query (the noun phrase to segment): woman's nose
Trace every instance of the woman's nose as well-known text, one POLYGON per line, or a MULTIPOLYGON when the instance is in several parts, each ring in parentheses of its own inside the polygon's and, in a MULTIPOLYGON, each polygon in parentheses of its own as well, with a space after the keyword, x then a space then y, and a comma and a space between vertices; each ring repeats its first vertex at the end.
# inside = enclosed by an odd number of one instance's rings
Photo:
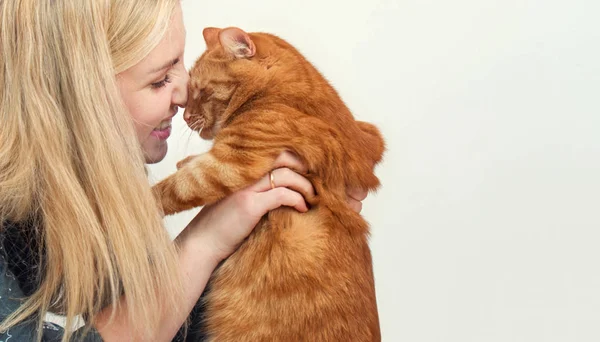
POLYGON ((187 105, 188 97, 188 87, 189 75, 187 72, 183 72, 181 76, 177 78, 176 84, 173 93, 172 99, 172 103, 180 107, 184 107, 187 105))

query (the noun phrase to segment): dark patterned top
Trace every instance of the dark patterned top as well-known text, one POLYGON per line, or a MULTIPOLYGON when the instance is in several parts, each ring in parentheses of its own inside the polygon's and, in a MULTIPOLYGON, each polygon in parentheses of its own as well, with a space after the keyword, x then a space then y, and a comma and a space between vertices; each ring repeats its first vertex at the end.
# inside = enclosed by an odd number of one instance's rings
MULTIPOLYGON (((35 244, 36 225, 31 223, 25 224, 8 223, 4 222, 0 236, 0 321, 4 320, 7 316, 13 312, 23 303, 24 299, 33 294, 40 284, 40 270, 44 266, 38 264, 40 260, 44 261, 44 256, 40 257, 36 251, 40 251, 35 244)), ((202 302, 200 299, 190 314, 187 329, 181 328, 173 339, 172 342, 200 342, 206 338, 202 330, 203 309, 202 302)), ((6 342, 37 341, 37 319, 33 318, 9 329, 5 332, 0 334, 0 342, 6 342)), ((64 328, 56 323, 43 321, 42 342, 60 342, 64 333, 64 328)), ((102 341, 100 336, 93 328, 83 337, 84 329, 82 328, 74 333, 71 341, 91 342, 102 341)))
MULTIPOLYGON (((34 253, 36 249, 30 244, 31 240, 26 239, 21 233, 23 227, 15 224, 3 224, 3 231, 0 235, 0 321, 4 320, 7 316, 14 312, 24 301, 27 297, 33 293, 39 284, 39 266, 34 261, 39 260, 34 253)), ((40 333, 42 334, 41 340, 45 342, 60 342, 64 332, 64 328, 56 323, 44 321, 42 331, 38 331, 38 321, 36 316, 9 329, 5 332, 0 333, 0 342, 36 341, 40 333)), ((74 334, 71 340, 84 342, 103 341, 98 333, 93 329, 84 336, 82 334, 84 329, 79 329, 74 334)))

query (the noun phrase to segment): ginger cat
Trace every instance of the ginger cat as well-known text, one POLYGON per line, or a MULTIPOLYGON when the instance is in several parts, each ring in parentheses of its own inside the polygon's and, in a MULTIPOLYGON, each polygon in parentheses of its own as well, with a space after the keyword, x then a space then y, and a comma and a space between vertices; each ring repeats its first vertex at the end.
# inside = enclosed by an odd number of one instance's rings
POLYGON ((179 170, 153 187, 166 215, 215 202, 236 191, 251 185, 269 172, 277 155, 287 150, 296 153, 310 170, 306 176, 314 186, 318 196, 307 200, 312 206, 308 213, 300 213, 290 208, 281 208, 266 214, 246 241, 213 274, 206 297, 204 328, 209 341, 381 341, 370 250, 368 244, 369 226, 361 216, 349 208, 346 199, 346 188, 376 189, 380 184, 372 169, 383 157, 384 142, 378 128, 368 123, 356 121, 334 89, 314 67, 292 46, 276 36, 263 33, 247 33, 237 28, 206 28, 203 32, 208 50, 197 60, 190 73, 190 87, 186 115, 193 112, 189 125, 205 139, 214 139, 214 145, 208 153, 187 158, 178 164, 179 170))

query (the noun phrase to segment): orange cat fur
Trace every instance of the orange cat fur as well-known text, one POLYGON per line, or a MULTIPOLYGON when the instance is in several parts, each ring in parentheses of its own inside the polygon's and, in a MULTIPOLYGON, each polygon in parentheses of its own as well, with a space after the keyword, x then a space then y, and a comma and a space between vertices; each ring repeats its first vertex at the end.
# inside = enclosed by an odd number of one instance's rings
POLYGON ((266 33, 247 33, 237 28, 206 28, 203 33, 208 49, 192 67, 187 113, 194 113, 190 127, 201 130, 200 135, 205 139, 214 139, 214 145, 208 153, 187 158, 178 165, 178 171, 155 186, 154 190, 166 215, 217 201, 234 192, 253 184, 270 171, 276 157, 285 150, 295 152, 309 169, 307 177, 315 187, 317 198, 308 199, 313 208, 305 214, 289 208, 280 208, 267 214, 243 244, 214 272, 206 299, 205 327, 210 341, 377 341, 381 339, 368 237, 369 229, 365 220, 347 205, 346 188, 376 189, 380 184, 372 169, 381 160, 384 150, 384 142, 378 129, 369 123, 356 121, 334 89, 298 51, 282 39, 266 33))

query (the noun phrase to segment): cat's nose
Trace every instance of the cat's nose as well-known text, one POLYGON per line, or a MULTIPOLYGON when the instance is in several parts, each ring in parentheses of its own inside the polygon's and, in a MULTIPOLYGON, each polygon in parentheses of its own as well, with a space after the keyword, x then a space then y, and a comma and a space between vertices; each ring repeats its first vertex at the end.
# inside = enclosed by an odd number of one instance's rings
POLYGON ((186 108, 183 115, 183 118, 188 125, 189 125, 193 116, 193 114, 186 108))

